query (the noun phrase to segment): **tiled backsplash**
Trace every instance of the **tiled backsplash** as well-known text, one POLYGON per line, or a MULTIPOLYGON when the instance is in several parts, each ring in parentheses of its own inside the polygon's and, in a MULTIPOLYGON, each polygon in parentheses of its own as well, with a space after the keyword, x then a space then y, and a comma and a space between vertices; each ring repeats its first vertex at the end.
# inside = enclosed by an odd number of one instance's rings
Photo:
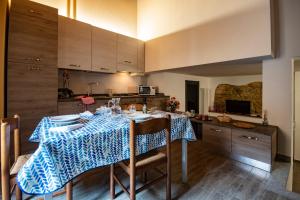
MULTIPOLYGON (((140 76, 131 76, 127 73, 121 73, 111 74, 99 73, 79 71, 67 70, 70 76, 69 85, 69 89, 73 90, 74 94, 84 94, 88 92, 88 83, 95 82, 99 82, 99 85, 92 85, 93 93, 96 94, 108 93, 108 89, 112 89, 113 93, 137 93, 137 85, 145 84, 145 78, 140 76)), ((63 88, 63 70, 59 69, 59 88, 63 88)))

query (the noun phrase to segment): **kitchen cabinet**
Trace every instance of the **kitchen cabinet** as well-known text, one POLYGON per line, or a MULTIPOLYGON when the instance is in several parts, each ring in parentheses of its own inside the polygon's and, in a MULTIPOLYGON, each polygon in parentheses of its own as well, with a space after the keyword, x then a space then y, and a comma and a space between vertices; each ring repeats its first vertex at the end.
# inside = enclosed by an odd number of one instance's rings
POLYGON ((230 153, 231 151, 231 129, 229 128, 211 125, 205 124, 203 126, 203 142, 209 145, 211 149, 212 149, 221 153, 230 153))
POLYGON ((11 4, 11 9, 9 23, 8 52, 8 62, 33 63, 47 65, 57 65, 57 10, 46 6, 29 1, 22 0, 24 1, 16 1, 11 4))
POLYGON ((106 30, 94 27, 92 29, 92 71, 99 72, 110 73, 114 73, 116 72, 117 60, 117 34, 106 30))
POLYGON ((58 19, 58 67, 61 68, 70 69, 91 71, 91 54, 92 48, 91 44, 92 32, 92 26, 90 25, 76 20, 61 16, 59 16, 58 19))
POLYGON ((134 38, 129 37, 122 35, 119 34, 118 36, 117 43, 117 71, 136 72, 137 72, 138 58, 138 40, 134 38))
POLYGON ((269 136, 261 134, 258 134, 250 131, 244 130, 233 129, 232 132, 232 145, 233 153, 236 155, 247 157, 252 159, 266 163, 271 163, 272 159, 271 153, 270 151, 272 142, 271 141, 272 138, 269 136))
POLYGON ((137 72, 140 73, 144 73, 145 71, 145 43, 144 41, 138 40, 138 61, 137 72))
POLYGON ((275 126, 264 126, 260 124, 253 124, 256 128, 246 129, 239 128, 229 123, 221 123, 217 121, 214 117, 212 121, 203 121, 195 119, 191 119, 192 123, 202 124, 202 139, 205 146, 210 150, 230 157, 233 159, 252 166, 262 169, 266 171, 271 171, 273 166, 274 161, 277 153, 277 134, 278 128, 275 126))
POLYGON ((23 152, 29 152, 35 149, 36 146, 28 142, 28 138, 38 123, 43 117, 57 114, 57 99, 58 77, 57 65, 58 17, 58 10, 47 6, 30 1, 24 0, 19 1, 12 1, 9 20, 8 47, 7 80, 6 79, 7 89, 6 101, 7 103, 7 116, 10 117, 16 114, 20 114, 21 126, 21 144, 23 152))

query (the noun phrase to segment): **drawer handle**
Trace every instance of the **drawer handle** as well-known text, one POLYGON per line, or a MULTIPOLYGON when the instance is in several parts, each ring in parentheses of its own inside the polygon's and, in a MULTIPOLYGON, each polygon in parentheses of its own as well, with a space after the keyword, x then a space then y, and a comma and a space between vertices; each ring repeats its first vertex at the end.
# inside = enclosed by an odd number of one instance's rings
POLYGON ((41 70, 39 66, 31 66, 27 68, 31 71, 40 71, 41 70))
POLYGON ((133 62, 125 60, 124 63, 132 64, 131 63, 133 62))
POLYGON ((244 136, 240 136, 240 138, 252 140, 259 141, 259 138, 257 137, 255 137, 243 135, 244 136))
POLYGON ((32 9, 29 9, 28 11, 33 14, 39 15, 43 15, 41 13, 36 11, 32 9))
POLYGON ((80 68, 82 66, 74 64, 69 64, 70 67, 75 67, 80 68))
POLYGON ((110 69, 103 67, 96 67, 94 68, 99 68, 101 70, 106 70, 106 71, 110 69))
POLYGON ((40 62, 41 60, 42 59, 38 57, 34 60, 37 62, 40 62))
POLYGON ((216 132, 218 132, 219 133, 223 131, 220 129, 215 129, 211 128, 210 130, 216 132))

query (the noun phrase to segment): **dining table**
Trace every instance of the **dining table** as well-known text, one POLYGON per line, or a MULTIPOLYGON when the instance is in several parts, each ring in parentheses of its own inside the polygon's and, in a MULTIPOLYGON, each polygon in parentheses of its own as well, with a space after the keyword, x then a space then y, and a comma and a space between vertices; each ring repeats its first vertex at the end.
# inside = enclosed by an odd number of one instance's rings
MULTIPOLYGON (((134 119, 130 114, 126 113, 117 114, 104 112, 94 113, 84 113, 78 114, 80 126, 74 129, 69 129, 54 122, 51 117, 44 117, 39 123, 32 134, 29 139, 32 142, 38 142, 39 144, 36 150, 18 173, 17 178, 17 183, 21 190, 25 193, 33 195, 44 195, 45 199, 52 199, 52 193, 61 189, 69 182, 78 176, 90 170, 129 159, 130 155, 129 143, 130 121, 134 119)), ((187 168, 187 145, 189 141, 195 141, 196 137, 189 118, 185 114, 172 113, 161 111, 157 111, 148 115, 148 118, 140 121, 156 118, 163 117, 170 113, 171 117, 171 141, 181 140, 182 150, 182 182, 186 183, 188 179, 187 168)), ((136 153, 139 155, 166 145, 165 130, 154 134, 138 135, 136 139, 136 153)))

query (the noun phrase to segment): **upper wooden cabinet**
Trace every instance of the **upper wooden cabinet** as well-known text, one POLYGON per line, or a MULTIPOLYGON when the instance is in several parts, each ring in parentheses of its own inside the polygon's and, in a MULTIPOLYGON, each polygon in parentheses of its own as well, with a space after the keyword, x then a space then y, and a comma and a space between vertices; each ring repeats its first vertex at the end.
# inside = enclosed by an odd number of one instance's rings
POLYGON ((117 60, 117 34, 106 30, 94 27, 92 29, 92 71, 108 73, 114 73, 116 72, 117 60))
POLYGON ((118 71, 137 72, 138 60, 138 40, 134 38, 129 37, 122 35, 118 35, 117 46, 117 69, 118 71))
POLYGON ((21 0, 12 2, 10 16, 8 44, 8 62, 33 63, 47 65, 52 65, 57 66, 57 19, 58 21, 57 9, 53 8, 29 1, 21 0))
POLYGON ((114 73, 118 71, 137 72, 144 72, 145 64, 145 51, 144 42, 137 39, 118 34, 110 31, 99 28, 68 18, 59 15, 58 20, 58 68, 81 70, 108 73, 114 73))
POLYGON ((140 40, 138 42, 138 61, 137 72, 141 73, 145 72, 145 42, 140 40))
POLYGON ((91 25, 68 18, 59 16, 58 23, 58 67, 63 68, 80 70, 84 70, 91 71, 91 49, 92 27, 91 25))

